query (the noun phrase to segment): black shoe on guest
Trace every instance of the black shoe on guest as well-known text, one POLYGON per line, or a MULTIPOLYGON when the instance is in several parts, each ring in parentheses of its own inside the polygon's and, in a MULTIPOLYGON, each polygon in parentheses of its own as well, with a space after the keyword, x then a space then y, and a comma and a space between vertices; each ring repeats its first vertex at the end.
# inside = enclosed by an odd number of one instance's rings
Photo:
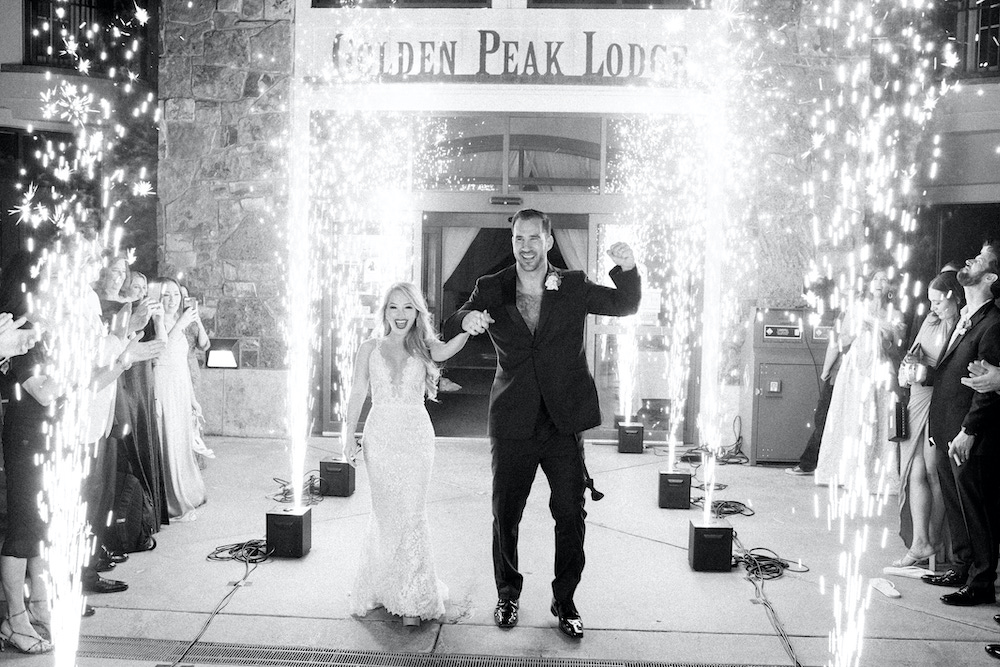
POLYGON ((91 578, 86 578, 82 583, 83 591, 88 593, 97 594, 121 592, 128 589, 128 584, 124 582, 110 579, 106 579, 99 576, 95 579, 91 578))
POLYGON ((519 600, 500 598, 497 603, 494 615, 494 619, 497 626, 503 629, 507 629, 512 628, 517 625, 518 619, 519 600))
POLYGON ((962 586, 958 591, 941 596, 940 600, 945 604, 955 606, 974 606, 987 603, 991 604, 996 602, 995 591, 991 585, 989 588, 974 588, 970 586, 962 586))
POLYGON ((1000 644, 993 643, 995 644, 988 644, 984 647, 987 654, 996 659, 1000 659, 1000 644))
POLYGON ((995 616, 994 614, 993 620, 998 624, 1000 624, 1000 614, 996 614, 995 616))
POLYGON ((97 573, 102 573, 109 572, 115 568, 117 564, 114 561, 106 559, 102 556, 97 558, 93 566, 97 573))
POLYGON ((550 609, 551 613, 558 618, 558 626, 560 631, 570 638, 579 639, 583 637, 584 631, 582 620, 572 601, 564 602, 559 602, 553 599, 550 609))
POLYGON ((96 609, 89 604, 85 605, 84 609, 81 615, 83 619, 84 618, 93 617, 96 613, 96 609))
POLYGON ((922 581, 932 585, 958 588, 964 586, 968 575, 962 574, 955 570, 951 569, 942 574, 926 575, 921 576, 922 581))
POLYGON ((127 553, 123 553, 111 551, 106 547, 102 546, 99 554, 99 558, 118 564, 128 561, 129 557, 127 553))

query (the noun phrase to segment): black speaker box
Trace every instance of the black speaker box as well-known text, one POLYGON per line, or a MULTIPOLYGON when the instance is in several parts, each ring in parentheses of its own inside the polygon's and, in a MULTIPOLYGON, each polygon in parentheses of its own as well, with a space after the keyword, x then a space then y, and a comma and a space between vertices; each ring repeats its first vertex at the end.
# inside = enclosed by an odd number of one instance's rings
POLYGON ((618 449, 619 453, 643 453, 644 426, 640 423, 628 422, 621 422, 618 427, 618 449))
POLYGON ((344 461, 329 457, 321 460, 319 465, 320 475, 320 495, 346 497, 352 495, 355 489, 356 472, 355 467, 344 461))
POLYGON ((306 555, 311 549, 311 508, 306 507, 276 510, 268 512, 266 516, 266 542, 268 551, 277 557, 300 558, 306 555))
POLYGON ((694 571, 708 571, 729 572, 732 567, 732 553, 733 531, 731 524, 724 519, 713 517, 707 520, 700 518, 696 520, 691 520, 689 532, 689 564, 694 571))
POLYGON ((685 473, 674 473, 659 471, 659 491, 658 496, 660 508, 677 509, 690 509, 691 474, 685 473))

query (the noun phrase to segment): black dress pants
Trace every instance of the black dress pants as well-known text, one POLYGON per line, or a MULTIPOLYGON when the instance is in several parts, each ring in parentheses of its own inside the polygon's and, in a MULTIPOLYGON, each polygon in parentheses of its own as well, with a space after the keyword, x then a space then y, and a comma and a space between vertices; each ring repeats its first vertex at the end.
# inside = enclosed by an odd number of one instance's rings
POLYGON ((964 577, 968 576, 974 558, 970 538, 970 532, 965 520, 962 501, 959 491, 958 476, 964 472, 947 453, 947 444, 942 445, 935 443, 935 460, 945 508, 946 522, 950 537, 953 556, 952 569, 964 577))
POLYGON ((997 577, 998 551, 1000 544, 1000 529, 998 513, 998 469, 995 443, 976 443, 973 454, 960 467, 951 462, 962 516, 969 541, 969 553, 971 557, 967 562, 967 584, 972 588, 992 590, 997 577))
POLYGON ((584 508, 585 474, 581 434, 559 434, 543 405, 533 437, 525 439, 492 438, 493 502, 493 558, 498 597, 505 599, 519 599, 524 579, 518 569, 518 540, 519 526, 537 469, 540 465, 550 485, 550 510, 555 523, 555 562, 552 589, 555 601, 571 602, 582 575, 585 562, 584 545, 586 512, 584 508))

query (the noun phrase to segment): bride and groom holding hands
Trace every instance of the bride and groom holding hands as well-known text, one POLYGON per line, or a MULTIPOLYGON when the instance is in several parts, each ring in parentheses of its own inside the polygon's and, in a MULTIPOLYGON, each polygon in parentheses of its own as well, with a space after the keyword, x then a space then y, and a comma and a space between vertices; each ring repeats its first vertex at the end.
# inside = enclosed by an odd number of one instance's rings
POLYGON ((357 427, 365 397, 371 392, 372 406, 364 426, 363 447, 344 437, 344 457, 352 461, 362 450, 370 483, 372 510, 353 589, 352 610, 360 615, 380 606, 412 626, 443 615, 447 590, 435 574, 425 504, 434 458, 434 432, 423 401, 437 395, 438 365, 461 350, 470 336, 489 334, 497 354, 497 368, 490 395, 488 425, 492 457, 493 562, 498 598, 493 621, 502 629, 517 625, 523 577, 517 568, 518 526, 539 465, 547 478, 551 493, 549 504, 555 524, 555 572, 551 610, 562 632, 573 639, 583 637, 583 624, 573 598, 584 568, 585 489, 590 481, 584 461, 582 432, 601 424, 597 390, 586 359, 585 330, 587 314, 622 316, 637 312, 642 292, 632 250, 624 243, 613 244, 607 253, 616 265, 609 273, 616 288, 596 285, 581 271, 565 271, 551 267, 546 256, 554 241, 549 216, 534 209, 522 209, 511 217, 514 265, 478 280, 469 300, 444 323, 445 343, 438 339, 421 292, 410 283, 399 283, 389 288, 381 308, 381 335, 363 342, 358 352, 345 423, 348 433, 357 427))

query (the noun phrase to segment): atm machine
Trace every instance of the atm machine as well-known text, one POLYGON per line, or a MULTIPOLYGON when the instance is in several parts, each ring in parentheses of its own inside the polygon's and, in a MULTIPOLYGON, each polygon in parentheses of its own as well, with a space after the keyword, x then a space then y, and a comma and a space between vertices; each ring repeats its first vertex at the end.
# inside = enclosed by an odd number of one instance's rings
POLYGON ((831 330, 830 326, 813 326, 808 323, 808 311, 804 309, 760 309, 755 317, 752 357, 753 388, 750 463, 790 463, 797 462, 813 430, 815 408, 819 397, 820 375, 831 330))

